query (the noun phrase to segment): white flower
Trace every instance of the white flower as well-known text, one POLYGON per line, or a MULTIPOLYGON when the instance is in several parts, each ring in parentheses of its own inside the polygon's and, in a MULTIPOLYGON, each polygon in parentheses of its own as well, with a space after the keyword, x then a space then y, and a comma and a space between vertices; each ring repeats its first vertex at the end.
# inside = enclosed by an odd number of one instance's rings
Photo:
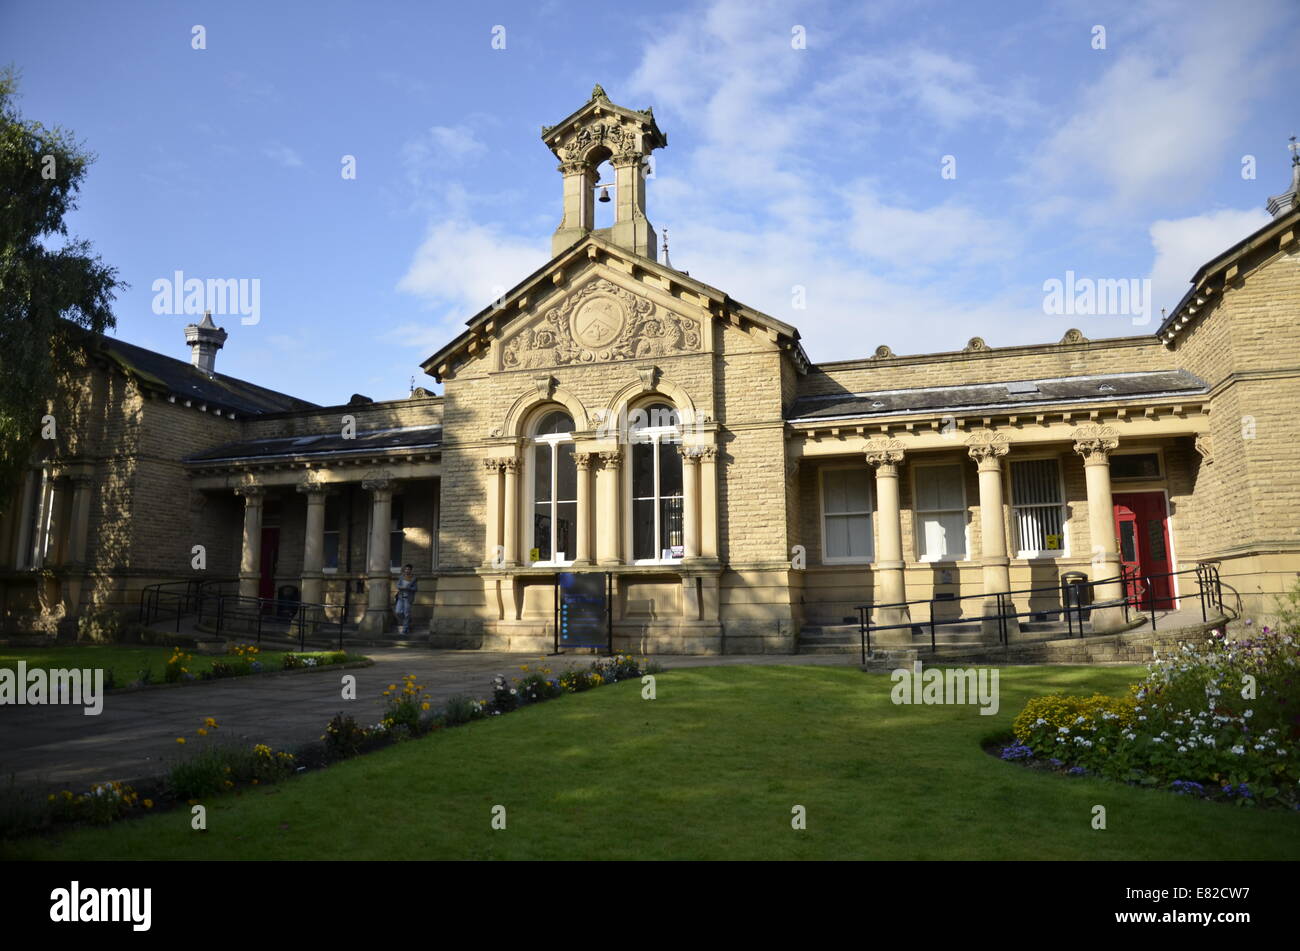
POLYGON ((1245 718, 1249 718, 1253 716, 1253 709, 1247 709, 1243 715, 1245 718))
POLYGON ((1058 733, 1065 734, 1071 733, 1068 727, 1063 726, 1058 728, 1058 733))
POLYGON ((1163 739, 1160 737, 1155 737, 1151 740, 1156 743, 1162 743, 1163 739))
POLYGON ((1231 752, 1236 755, 1243 755, 1245 751, 1244 746, 1239 744, 1232 747, 1231 752))
POLYGON ((1182 753, 1186 753, 1188 751, 1186 746, 1180 745, 1178 748, 1178 752, 1182 753))

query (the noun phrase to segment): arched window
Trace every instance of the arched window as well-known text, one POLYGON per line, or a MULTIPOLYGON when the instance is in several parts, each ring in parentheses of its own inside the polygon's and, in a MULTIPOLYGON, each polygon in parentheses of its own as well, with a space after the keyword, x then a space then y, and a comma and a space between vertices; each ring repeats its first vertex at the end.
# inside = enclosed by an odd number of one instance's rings
POLYGON ((572 438, 574 426, 573 419, 567 412, 553 411, 543 415, 533 429, 532 470, 532 537, 529 554, 530 563, 566 563, 575 558, 577 518, 577 476, 572 438))
POLYGON ((683 515, 683 471, 680 447, 680 420, 676 410, 665 403, 654 403, 629 413, 628 425, 631 459, 632 540, 634 560, 641 562, 680 559, 684 552, 683 515))

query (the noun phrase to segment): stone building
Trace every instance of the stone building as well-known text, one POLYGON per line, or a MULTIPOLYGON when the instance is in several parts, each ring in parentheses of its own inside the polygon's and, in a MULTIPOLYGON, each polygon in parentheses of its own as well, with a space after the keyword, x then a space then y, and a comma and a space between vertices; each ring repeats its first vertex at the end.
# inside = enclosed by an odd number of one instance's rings
MULTIPOLYGON (((1085 572, 1100 603, 1120 599, 1126 565, 1170 608, 1189 597, 1191 575, 1160 577, 1213 559, 1252 612, 1267 611, 1300 572, 1300 333, 1299 156, 1289 190, 1270 201, 1271 222, 1206 263, 1154 334, 1090 341, 1074 329, 1043 345, 994 348, 977 337, 957 351, 901 356, 883 346, 865 358, 812 364, 796 329, 661 261, 646 210, 645 159, 668 142, 651 113, 618 107, 597 87, 589 101, 541 136, 559 161, 564 206, 549 262, 468 321, 466 330, 422 364, 445 392, 323 408, 216 372, 225 333, 207 319, 186 329, 190 363, 107 338, 90 339, 49 415, 56 433, 38 441, 28 479, 0 522, 0 586, 7 629, 49 628, 103 605, 132 611, 144 585, 197 577, 248 598, 294 596, 373 633, 391 630, 394 573, 409 561, 422 581, 414 621, 436 644, 531 649, 551 644, 557 571, 611 573, 615 645, 656 652, 795 651, 801 631, 842 622, 873 601, 877 622, 924 622, 932 612, 980 619, 1003 591, 1021 612, 1058 610, 1061 575, 1085 572), (614 190, 614 224, 596 229, 594 207, 614 190), (595 177, 604 162, 613 167, 612 185, 595 177)), ((1120 623, 1117 607, 1094 611, 1094 630, 1120 623)))

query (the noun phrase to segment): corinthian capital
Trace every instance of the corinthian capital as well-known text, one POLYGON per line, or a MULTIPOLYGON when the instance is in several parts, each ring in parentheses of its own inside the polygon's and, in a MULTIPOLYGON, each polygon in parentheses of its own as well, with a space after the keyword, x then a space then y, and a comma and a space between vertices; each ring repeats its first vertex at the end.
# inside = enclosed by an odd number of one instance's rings
POLYGON ((864 457, 867 464, 873 467, 889 466, 894 468, 904 460, 904 444, 897 439, 887 438, 868 439, 864 449, 864 457))
POLYGON ((984 429, 973 431, 966 441, 969 456, 982 468, 1000 465, 1000 457, 1005 456, 1009 450, 1009 440, 1005 433, 984 429))
POLYGON ((1085 464, 1101 464, 1107 462, 1109 453, 1118 446, 1118 434, 1113 428, 1103 425, 1087 425, 1076 428, 1073 433, 1074 443, 1074 450, 1084 458, 1085 464))

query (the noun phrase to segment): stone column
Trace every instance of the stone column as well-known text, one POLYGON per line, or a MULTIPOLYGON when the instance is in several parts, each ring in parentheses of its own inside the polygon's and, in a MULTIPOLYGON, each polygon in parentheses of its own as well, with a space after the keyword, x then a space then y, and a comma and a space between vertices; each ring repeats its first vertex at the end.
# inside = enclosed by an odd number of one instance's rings
POLYGON ((297 491, 304 494, 307 503, 305 527, 303 566, 301 580, 301 602, 307 604, 323 603, 325 506, 327 497, 325 484, 313 481, 306 481, 297 485, 297 491))
POLYGON ((646 195, 646 184, 642 168, 643 156, 637 151, 616 154, 611 160, 616 182, 615 209, 615 220, 611 230, 611 238, 614 243, 654 260, 657 255, 657 240, 645 213, 646 195))
POLYGON ((717 560, 719 550, 718 527, 718 503, 717 450, 715 446, 704 446, 699 448, 700 457, 700 555, 705 560, 717 560))
MULTIPOLYGON (((998 602, 995 595, 1010 591, 1009 558, 1007 548, 1001 459, 1010 450, 1006 434, 989 430, 980 430, 971 434, 966 442, 969 457, 977 463, 980 501, 981 553, 984 599, 982 609, 985 620, 982 626, 982 634, 986 640, 996 639, 999 627, 995 618, 998 613, 998 602)), ((1018 623, 1007 618, 1008 632, 1019 631, 1018 623)))
POLYGON ((506 566, 516 566, 520 564, 518 548, 519 544, 519 522, 520 498, 518 488, 518 476, 521 462, 516 456, 502 460, 504 471, 504 557, 506 566))
POLYGON ((16 529, 16 543, 14 551, 14 566, 20 568, 34 568, 35 564, 32 556, 35 539, 33 532, 34 521, 39 510, 42 481, 42 474, 35 470, 29 470, 23 480, 21 502, 16 529))
POLYGON ((694 447, 682 447, 683 496, 683 560, 698 560, 700 553, 699 513, 700 505, 699 479, 700 461, 699 450, 694 447))
POLYGON ((482 459, 485 475, 485 555, 483 564, 487 566, 500 567, 504 564, 504 552, 501 539, 501 476, 503 465, 501 460, 493 458, 482 459))
POLYGON ((552 239, 553 257, 584 238, 592 230, 594 219, 594 202, 593 187, 596 182, 596 171, 585 162, 576 161, 560 164, 559 169, 563 176, 563 218, 552 239))
POLYGON ((620 495, 619 479, 621 474, 622 449, 600 452, 601 468, 597 474, 597 493, 601 514, 597 527, 597 562, 601 565, 616 565, 622 563, 622 538, 619 499, 620 495))
POLYGON ((265 493, 264 487, 256 484, 245 484, 235 488, 235 493, 243 498, 245 503, 241 561, 239 576, 239 597, 244 598, 257 598, 259 593, 261 570, 261 544, 263 505, 265 493))
MULTIPOLYGON (((875 602, 887 604, 905 601, 904 561, 902 555, 902 538, 899 482, 899 468, 904 458, 903 444, 897 439, 882 439, 868 440, 864 455, 866 463, 874 469, 877 501, 876 516, 878 543, 874 565, 875 575, 875 602)), ((907 607, 875 609, 875 624, 905 624, 911 618, 907 607)), ((911 643, 910 629, 896 629, 881 632, 878 638, 881 644, 911 643)))
POLYGON ((394 481, 387 472, 373 474, 362 481, 362 488, 372 494, 371 532, 369 541, 367 565, 367 608, 360 626, 361 632, 375 634, 386 632, 389 627, 391 578, 390 555, 391 507, 394 481))
POLYGON ((70 480, 64 476, 59 476, 51 480, 50 504, 48 525, 49 537, 47 544, 48 559, 46 565, 59 566, 64 564, 68 557, 70 534, 68 522, 68 505, 71 486, 70 480))
POLYGON ((574 452, 577 482, 577 500, 576 541, 574 560, 574 566, 587 566, 592 564, 592 498, 591 485, 592 465, 595 454, 588 452, 574 452))
POLYGON ((86 473, 79 473, 69 477, 73 492, 64 557, 64 561, 69 569, 64 578, 64 597, 67 614, 73 616, 80 614, 82 590, 87 567, 89 519, 94 483, 93 475, 86 473))
MULTIPOLYGON (((1110 426, 1088 425, 1077 428, 1073 433, 1074 449, 1084 460, 1091 549, 1091 581, 1117 579, 1120 574, 1120 561, 1114 523, 1114 512, 1109 465, 1109 453, 1118 446, 1118 433, 1110 426)), ((1091 615, 1093 631, 1100 631, 1117 628, 1121 625, 1124 615, 1122 606, 1093 608, 1091 615)), ((1093 586, 1093 602, 1116 602, 1124 598, 1124 586, 1119 580, 1093 586)))

